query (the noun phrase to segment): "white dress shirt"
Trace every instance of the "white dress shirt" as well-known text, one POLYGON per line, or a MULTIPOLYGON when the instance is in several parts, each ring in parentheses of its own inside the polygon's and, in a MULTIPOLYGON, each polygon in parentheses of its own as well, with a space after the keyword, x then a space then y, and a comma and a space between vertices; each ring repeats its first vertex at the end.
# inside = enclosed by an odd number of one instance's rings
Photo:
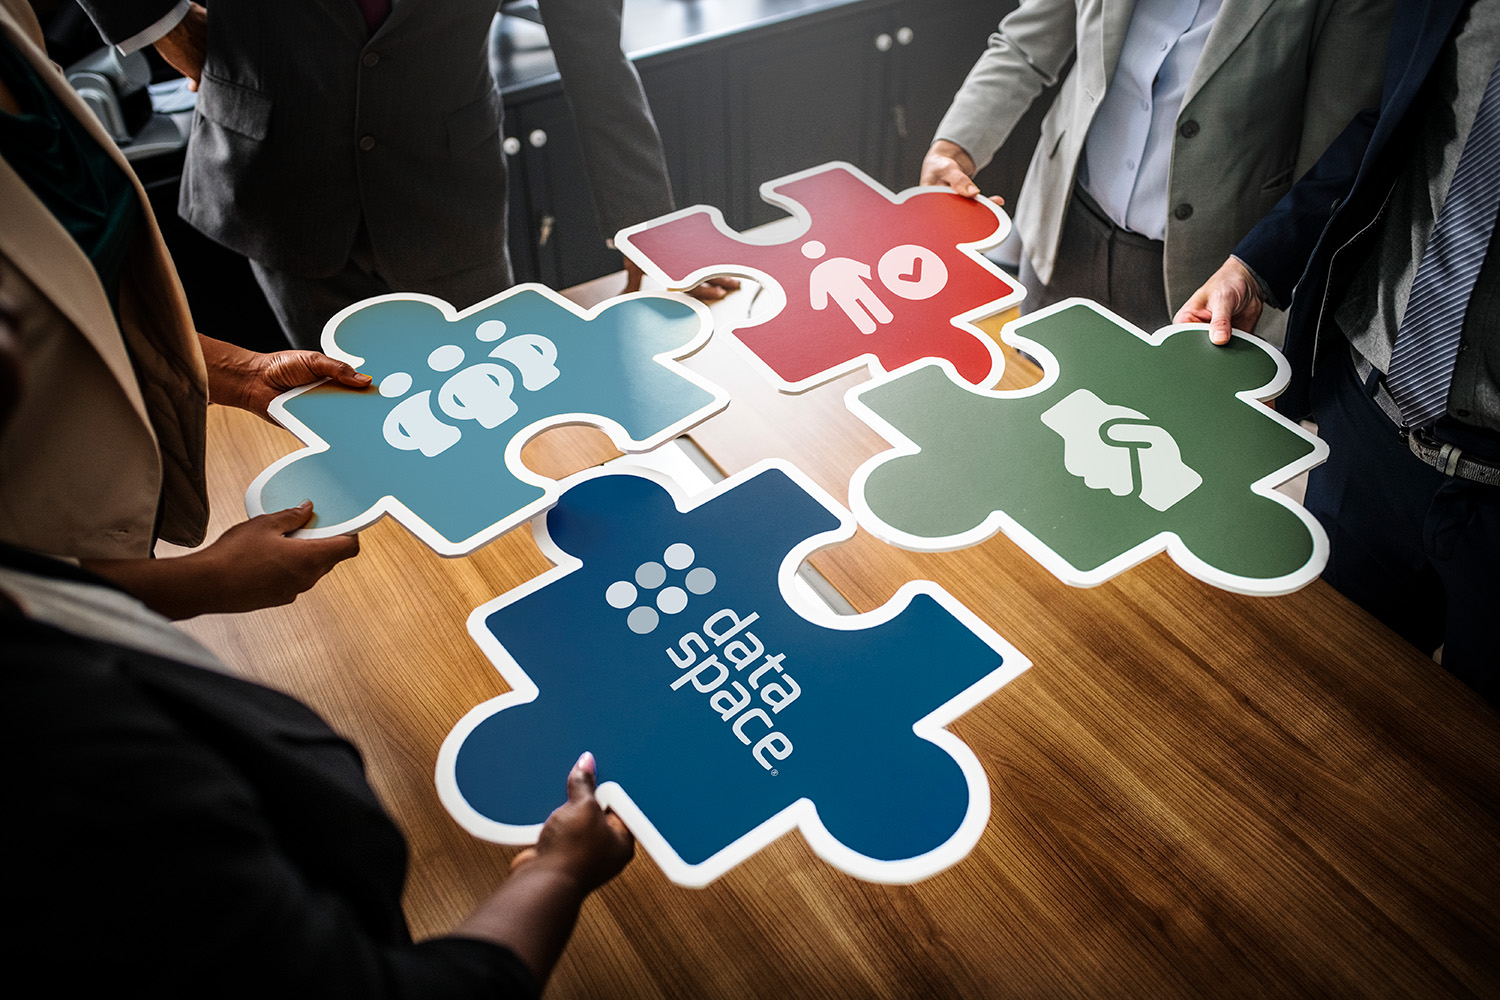
POLYGON ((1223 0, 1138 0, 1134 8, 1117 67, 1090 128, 1079 173, 1080 183, 1117 225, 1156 240, 1164 239, 1167 216, 1167 185, 1173 139, 1180 105, 1223 0))

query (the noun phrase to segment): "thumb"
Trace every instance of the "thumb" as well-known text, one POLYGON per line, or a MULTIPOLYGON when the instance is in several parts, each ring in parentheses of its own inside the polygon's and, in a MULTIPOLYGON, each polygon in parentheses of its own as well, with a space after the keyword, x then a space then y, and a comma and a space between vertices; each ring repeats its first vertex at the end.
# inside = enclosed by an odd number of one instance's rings
POLYGON ((373 378, 359 372, 351 365, 321 352, 308 351, 297 353, 294 357, 295 362, 301 365, 305 373, 299 382, 304 383, 320 378, 329 378, 350 387, 363 388, 371 384, 373 378))
POLYGON ((363 388, 369 386, 373 381, 371 376, 357 371, 353 366, 341 361, 334 361, 335 367, 333 371, 326 373, 344 385, 357 388, 363 388))
POLYGON ((287 534, 304 526, 311 520, 313 512, 313 505, 311 499, 302 501, 299 505, 279 511, 269 513, 262 515, 270 526, 280 534, 287 534))
POLYGON ((959 194, 972 199, 980 198, 981 191, 977 184, 966 174, 960 169, 955 166, 952 172, 950 186, 959 194))
POLYGON ((1210 299, 1209 306, 1211 315, 1210 328, 1210 341, 1217 345, 1226 345, 1231 339, 1233 309, 1226 300, 1226 295, 1222 292, 1215 292, 1210 299))
POLYGON ((567 783, 568 801, 572 803, 587 802, 593 798, 596 782, 596 763, 592 752, 584 751, 570 772, 567 783))

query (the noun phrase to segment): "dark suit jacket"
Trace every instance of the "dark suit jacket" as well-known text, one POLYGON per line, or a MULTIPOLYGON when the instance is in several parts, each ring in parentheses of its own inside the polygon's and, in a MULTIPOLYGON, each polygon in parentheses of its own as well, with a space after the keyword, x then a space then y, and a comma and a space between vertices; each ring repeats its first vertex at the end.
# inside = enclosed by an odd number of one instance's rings
POLYGON ((1323 335, 1323 317, 1341 298, 1366 255, 1360 240, 1371 227, 1407 159, 1406 130, 1413 126, 1412 107, 1467 0, 1401 0, 1396 7, 1386 57, 1381 104, 1358 115, 1311 169, 1233 251, 1262 277, 1279 303, 1291 302, 1284 351, 1292 367, 1292 380, 1276 406, 1289 417, 1303 417, 1310 411, 1310 386, 1315 371, 1339 352, 1347 353, 1347 342, 1339 335, 1323 335))
MULTIPOLYGON (((82 638, 24 618, 0 596, 0 680, 3 685, 5 758, 10 766, 7 966, 34 972, 58 996, 421 998, 533 996, 537 987, 510 951, 484 942, 448 938, 412 945, 399 905, 406 867, 406 845, 366 782, 358 753, 306 706, 271 689, 117 645, 82 638)), ((105 584, 74 568, 0 545, 0 564, 41 575, 105 584)))
MULTIPOLYGON (((396 0, 386 21, 370 36, 354 0, 214 0, 208 6, 208 51, 181 188, 179 213, 207 236, 267 266, 305 276, 327 276, 345 264, 363 217, 379 271, 394 288, 442 293, 430 280, 482 267, 493 276, 477 285, 498 292, 510 281, 506 244, 506 167, 501 145, 502 101, 490 74, 487 37, 500 0, 396 0)), ((605 233, 671 211, 672 203, 660 141, 635 72, 619 48, 622 0, 542 0, 542 9, 579 130, 605 233)), ((170 12, 176 0, 80 0, 105 37, 115 43, 131 37, 170 12)))

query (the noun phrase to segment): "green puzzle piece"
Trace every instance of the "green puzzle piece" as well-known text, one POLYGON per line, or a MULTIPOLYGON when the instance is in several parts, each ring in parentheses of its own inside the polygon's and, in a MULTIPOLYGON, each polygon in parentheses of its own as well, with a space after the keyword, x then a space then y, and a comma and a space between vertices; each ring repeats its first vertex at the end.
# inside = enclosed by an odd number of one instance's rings
POLYGON ((851 504, 868 530, 886 541, 916 550, 943 551, 975 545, 1002 530, 1062 580, 1076 586, 1093 586, 1164 549, 1189 573, 1224 589, 1251 594, 1284 594, 1311 582, 1326 564, 1328 544, 1321 526, 1302 507, 1273 489, 1327 458, 1326 444, 1260 403, 1282 390, 1290 372, 1278 352, 1241 333, 1223 348, 1211 345, 1202 326, 1177 326, 1148 335, 1093 303, 1074 298, 1006 326, 1002 339, 1040 360, 1046 374, 1040 383, 1020 391, 984 391, 960 382, 945 362, 923 361, 850 391, 847 405, 897 446, 862 465, 851 482, 851 504))

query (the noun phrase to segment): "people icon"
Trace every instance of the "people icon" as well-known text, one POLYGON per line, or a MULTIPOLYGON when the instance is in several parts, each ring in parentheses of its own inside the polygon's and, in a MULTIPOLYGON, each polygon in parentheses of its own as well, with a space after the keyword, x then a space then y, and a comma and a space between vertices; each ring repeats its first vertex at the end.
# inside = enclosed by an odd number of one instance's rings
MULTIPOLYGON (((434 349, 428 357, 428 368, 439 374, 459 369, 436 390, 439 410, 454 421, 473 420, 486 429, 496 428, 520 411, 512 397, 516 380, 506 367, 485 361, 461 368, 467 358, 462 347, 450 343, 434 349)), ((425 456, 434 458, 461 440, 461 430, 439 418, 432 409, 433 390, 424 390, 402 400, 386 415, 381 432, 389 445, 403 451, 419 451, 425 456)), ((522 334, 508 338, 488 352, 489 357, 510 362, 520 374, 523 387, 531 392, 543 388, 559 377, 556 346, 548 338, 535 334, 522 334)), ((396 371, 381 381, 378 391, 387 398, 400 398, 409 392, 414 382, 410 373, 396 371)), ((494 342, 505 335, 505 324, 497 319, 479 324, 475 337, 482 342, 494 342)))

